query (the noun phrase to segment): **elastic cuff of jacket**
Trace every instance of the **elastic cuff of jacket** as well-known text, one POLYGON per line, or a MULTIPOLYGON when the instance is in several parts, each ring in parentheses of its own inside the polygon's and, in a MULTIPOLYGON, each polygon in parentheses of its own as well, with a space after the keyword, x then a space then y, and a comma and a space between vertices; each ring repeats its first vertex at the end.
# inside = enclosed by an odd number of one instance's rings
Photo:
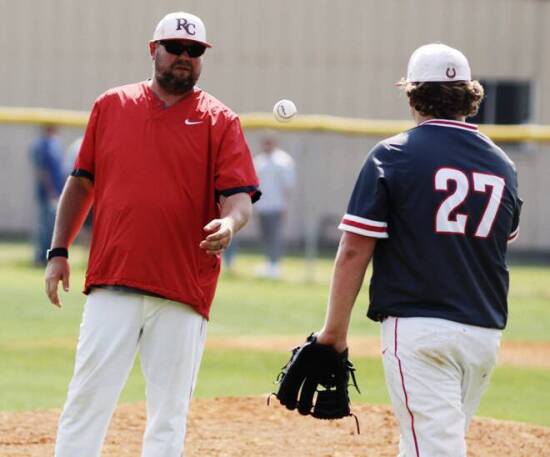
POLYGON ((88 179, 93 182, 94 180, 94 175, 88 171, 83 169, 75 169, 71 172, 71 176, 76 177, 84 177, 88 179))
POLYGON ((257 186, 243 186, 241 187, 227 189, 220 191, 216 191, 216 198, 219 199, 219 195, 223 195, 225 198, 238 193, 248 193, 251 199, 251 202, 254 203, 260 199, 262 193, 257 186))

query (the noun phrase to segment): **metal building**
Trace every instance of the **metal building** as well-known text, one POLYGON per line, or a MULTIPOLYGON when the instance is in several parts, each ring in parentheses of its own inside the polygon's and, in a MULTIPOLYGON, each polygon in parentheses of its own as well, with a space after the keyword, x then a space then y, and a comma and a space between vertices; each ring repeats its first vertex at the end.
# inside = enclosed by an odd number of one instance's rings
MULTIPOLYGON (((511 109, 490 103, 485 113, 487 121, 495 122, 495 109, 507 113, 523 112, 518 121, 550 125, 550 1, 543 0, 349 0, 338 2, 327 0, 189 0, 181 3, 171 0, 98 0, 91 2, 68 0, 0 0, 0 51, 4 57, 0 90, 0 105, 88 110, 96 96, 110 87, 147 78, 152 71, 147 45, 157 21, 166 13, 183 9, 203 17, 213 48, 207 53, 200 85, 240 113, 269 111, 279 98, 293 98, 302 113, 378 119, 408 119, 406 99, 393 85, 404 74, 408 57, 417 46, 437 40, 461 49, 469 58, 475 77, 484 81, 491 90, 511 90, 511 109)), ((288 237, 301 240, 314 224, 322 236, 333 239, 337 233, 334 225, 343 212, 358 169, 370 147, 380 139, 302 132, 281 135, 281 144, 296 157, 300 180, 289 219, 288 237)), ((32 226, 32 178, 29 172, 28 148, 37 128, 0 124, 0 233, 26 233, 32 226)), ((550 252, 550 205, 545 198, 550 176, 550 143, 521 143, 504 146, 519 168, 521 193, 525 201, 521 236, 514 249, 550 252)), ((77 129, 66 129, 63 136, 66 143, 82 133, 77 129)), ((259 131, 248 132, 252 148, 257 147, 259 131)))

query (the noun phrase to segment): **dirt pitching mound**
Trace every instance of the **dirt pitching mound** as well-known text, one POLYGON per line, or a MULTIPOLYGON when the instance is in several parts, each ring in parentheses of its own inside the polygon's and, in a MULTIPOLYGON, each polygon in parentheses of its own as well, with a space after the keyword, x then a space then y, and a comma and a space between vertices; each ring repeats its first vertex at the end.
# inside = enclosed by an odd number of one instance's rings
MULTIPOLYGON (((389 407, 360 405, 354 408, 361 422, 361 435, 356 435, 354 422, 352 418, 336 421, 320 421, 289 412, 274 402, 267 408, 265 397, 198 399, 193 402, 189 420, 185 457, 353 457, 357 456, 382 457, 396 457, 398 437, 396 425, 389 407)), ((472 425, 468 439, 470 457, 550 457, 550 429, 519 423, 498 421, 489 419, 475 419, 472 425)), ((52 457, 58 410, 40 412, 0 413, 0 457, 52 457)), ((144 404, 120 406, 116 412, 104 447, 103 457, 135 457, 139 455, 145 419, 144 404)))

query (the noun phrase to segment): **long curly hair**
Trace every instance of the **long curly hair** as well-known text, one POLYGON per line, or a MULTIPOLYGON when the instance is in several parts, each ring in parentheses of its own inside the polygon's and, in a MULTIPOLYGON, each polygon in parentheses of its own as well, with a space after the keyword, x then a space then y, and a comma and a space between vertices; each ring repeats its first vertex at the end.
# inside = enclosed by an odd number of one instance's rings
POLYGON ((484 96, 484 89, 478 80, 472 81, 450 82, 429 82, 417 83, 403 82, 402 86, 405 92, 408 97, 410 106, 424 116, 432 116, 436 118, 447 119, 451 119, 461 116, 471 117, 477 113, 484 96))

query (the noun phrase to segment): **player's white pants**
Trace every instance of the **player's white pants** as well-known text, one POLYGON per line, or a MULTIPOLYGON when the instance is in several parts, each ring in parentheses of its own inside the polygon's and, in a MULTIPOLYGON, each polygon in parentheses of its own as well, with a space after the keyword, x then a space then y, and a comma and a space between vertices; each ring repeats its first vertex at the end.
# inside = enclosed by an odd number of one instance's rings
POLYGON ((120 392, 124 386, 138 350, 140 354, 143 373, 146 381, 147 413, 147 424, 143 442, 142 457, 180 457, 183 447, 189 403, 196 380, 204 345, 206 330, 206 320, 191 308, 180 303, 149 296, 105 289, 95 289, 89 296, 85 306, 77 349, 75 367, 63 412, 60 418, 55 453, 55 457, 99 457, 108 426, 120 392))
POLYGON ((472 326, 436 318, 397 318, 389 317, 382 322, 382 347, 385 376, 394 411, 399 423, 401 436, 399 457, 466 457, 465 435, 471 419, 477 410, 481 397, 489 382, 490 375, 495 365, 502 331, 472 326))

